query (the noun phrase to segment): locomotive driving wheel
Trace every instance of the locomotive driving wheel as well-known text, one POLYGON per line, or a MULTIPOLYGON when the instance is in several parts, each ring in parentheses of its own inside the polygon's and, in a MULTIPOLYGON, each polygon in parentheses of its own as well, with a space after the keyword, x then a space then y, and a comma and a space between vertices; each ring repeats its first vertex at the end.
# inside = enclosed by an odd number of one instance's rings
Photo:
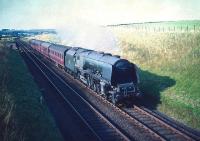
POLYGON ((87 87, 88 85, 91 89, 92 88, 90 76, 88 74, 87 79, 87 87))
POLYGON ((96 93, 97 92, 97 88, 95 83, 93 83, 93 89, 96 93))
POLYGON ((114 93, 112 93, 112 95, 111 100, 114 105, 117 105, 117 101, 118 102, 116 98, 114 93))
POLYGON ((80 80, 80 72, 77 72, 76 74, 76 78, 80 80))

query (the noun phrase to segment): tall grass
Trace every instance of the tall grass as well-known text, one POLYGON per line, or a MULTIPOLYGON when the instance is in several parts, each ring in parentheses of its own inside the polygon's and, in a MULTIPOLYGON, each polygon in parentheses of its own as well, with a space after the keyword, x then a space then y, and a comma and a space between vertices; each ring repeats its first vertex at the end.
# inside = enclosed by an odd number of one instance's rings
MULTIPOLYGON (((147 70, 150 72, 160 76, 167 76, 175 81, 175 85, 161 91, 160 92, 160 103, 157 107, 160 111, 164 112, 173 117, 183 122, 192 127, 200 129, 200 32, 138 32, 125 28, 120 28, 120 30, 113 28, 111 29, 115 34, 118 40, 118 45, 121 50, 121 55, 126 58, 137 64, 142 70, 147 70)), ((152 89, 158 89, 162 87, 162 85, 157 86, 147 83, 149 79, 147 76, 141 76, 142 81, 141 85, 142 91, 146 92, 148 91, 154 97, 152 89), (147 81, 146 83, 143 82, 147 81)))
POLYGON ((41 93, 39 92, 38 88, 34 82, 32 77, 18 52, 5 48, 4 42, 0 42, 0 141, 25 141, 23 140, 31 141, 40 140, 44 141, 55 140, 63 140, 48 110, 46 105, 41 105, 40 100, 41 93))
POLYGON ((13 116, 12 113, 14 105, 12 100, 9 94, 8 95, 8 90, 7 86, 9 74, 7 64, 6 66, 7 60, 7 58, 6 57, 8 53, 3 47, 5 45, 1 44, 0 45, 0 59, 1 57, 0 66, 0 103, 0 132, 0 139, 4 140, 2 141, 7 141, 15 139, 17 139, 17 134, 15 130, 14 123, 15 122, 12 117, 13 116))

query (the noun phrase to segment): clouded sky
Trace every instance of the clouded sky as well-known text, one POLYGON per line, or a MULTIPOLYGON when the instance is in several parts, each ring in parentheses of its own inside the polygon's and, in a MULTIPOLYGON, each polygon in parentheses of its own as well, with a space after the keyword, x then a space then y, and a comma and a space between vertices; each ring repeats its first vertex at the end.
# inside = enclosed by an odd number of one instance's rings
POLYGON ((177 20, 200 19, 200 0, 0 0, 0 28, 52 28, 67 24, 68 23, 81 22, 85 22, 100 25, 112 24, 125 23, 135 22, 156 21, 177 20))

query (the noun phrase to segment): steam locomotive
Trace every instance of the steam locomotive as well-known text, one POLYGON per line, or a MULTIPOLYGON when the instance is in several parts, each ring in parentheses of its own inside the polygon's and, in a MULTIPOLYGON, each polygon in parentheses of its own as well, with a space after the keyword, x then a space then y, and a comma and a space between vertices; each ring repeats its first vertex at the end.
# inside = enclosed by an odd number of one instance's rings
POLYGON ((79 47, 72 47, 55 44, 39 40, 32 39, 29 42, 32 48, 40 54, 46 58, 52 61, 57 65, 73 76, 81 81, 90 88, 98 94, 104 97, 108 100, 115 104, 122 102, 125 98, 131 98, 141 96, 139 91, 138 86, 139 79, 136 65, 124 59, 121 59, 120 56, 117 56, 102 52, 99 52, 79 47))

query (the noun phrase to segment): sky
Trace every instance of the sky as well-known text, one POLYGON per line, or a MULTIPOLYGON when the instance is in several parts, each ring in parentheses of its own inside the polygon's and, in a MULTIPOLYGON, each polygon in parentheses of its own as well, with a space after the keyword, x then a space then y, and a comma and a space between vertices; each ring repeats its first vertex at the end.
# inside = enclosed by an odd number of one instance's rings
POLYGON ((66 24, 83 23, 87 23, 97 25, 106 25, 113 24, 130 23, 143 22, 156 21, 189 20, 196 19, 200 19, 200 0, 0 0, 0 28, 16 28, 20 29, 35 28, 54 28, 62 26, 66 24))

